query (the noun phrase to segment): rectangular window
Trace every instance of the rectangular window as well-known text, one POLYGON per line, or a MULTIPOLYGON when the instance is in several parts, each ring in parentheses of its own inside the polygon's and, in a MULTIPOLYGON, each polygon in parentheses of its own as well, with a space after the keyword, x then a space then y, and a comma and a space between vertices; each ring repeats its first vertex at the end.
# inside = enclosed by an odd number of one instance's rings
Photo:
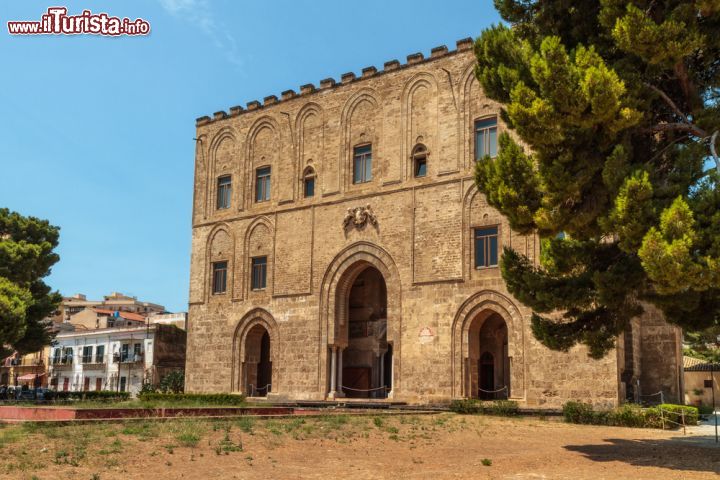
POLYGON ((355 147, 354 149, 353 162, 353 183, 356 184, 368 182, 372 180, 372 146, 368 144, 363 146, 355 147))
POLYGON ((417 177, 425 177, 427 174, 427 157, 423 156, 415 157, 414 176, 417 177))
POLYGON ((254 290, 266 289, 267 275, 267 257, 263 256, 264 257, 258 257, 252 258, 252 269, 251 267, 252 275, 251 283, 253 291, 254 290))
POLYGON ((227 261, 221 261, 219 262, 214 262, 212 265, 213 269, 213 273, 212 280, 213 278, 212 290, 213 294, 222 294, 226 292, 227 282, 227 261))
POLYGON ((92 346, 84 346, 82 352, 82 363, 84 364, 88 363, 92 363, 92 350, 93 350, 92 346))
POLYGON ((102 378, 98 377, 96 379, 95 390, 97 391, 101 391, 102 389, 102 378))
POLYGON ((95 358, 95 362, 98 363, 104 363, 104 345, 98 345, 96 348, 95 358))
POLYGON ((498 265, 498 226, 493 227, 487 227, 477 228, 474 230, 475 244, 475 264, 476 268, 490 267, 498 265))
POLYGON ((230 208, 231 194, 232 188, 230 175, 218 177, 217 184, 217 209, 226 209, 230 208))
POLYGON ((314 177, 309 177, 305 179, 304 184, 304 195, 306 198, 309 197, 314 197, 315 179, 314 177))
POLYGON ((261 202, 270 200, 271 176, 271 167, 264 167, 256 170, 256 202, 261 202))
POLYGON ((125 392, 126 390, 126 386, 127 378, 124 376, 120 378, 120 390, 121 392, 125 392))
POLYGON ((713 388, 713 381, 709 379, 705 379, 707 380, 704 380, 704 388, 713 388))
POLYGON ((122 344, 121 347, 121 354, 120 361, 123 362, 127 362, 129 357, 129 344, 122 344))
POLYGON ((134 348, 133 355, 134 353, 133 361, 138 362, 141 360, 141 344, 134 344, 134 348))
POLYGON ((475 156, 476 160, 480 160, 486 156, 495 157, 497 154, 497 118, 495 117, 478 120, 475 123, 475 156))

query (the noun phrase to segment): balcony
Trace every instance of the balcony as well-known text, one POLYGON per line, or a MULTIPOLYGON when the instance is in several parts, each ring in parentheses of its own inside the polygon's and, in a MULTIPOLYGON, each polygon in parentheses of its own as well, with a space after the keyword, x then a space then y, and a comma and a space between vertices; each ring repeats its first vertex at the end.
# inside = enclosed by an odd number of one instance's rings
POLYGON ((82 365, 84 370, 100 370, 106 368, 106 362, 102 356, 100 357, 84 356, 81 360, 82 365))
POLYGON ((113 358, 113 362, 116 363, 128 364, 135 363, 142 363, 144 360, 144 355, 142 352, 138 354, 114 354, 113 358))
POLYGON ((73 361, 72 357, 67 357, 65 358, 53 358, 51 363, 54 370, 67 370, 72 369, 73 361))

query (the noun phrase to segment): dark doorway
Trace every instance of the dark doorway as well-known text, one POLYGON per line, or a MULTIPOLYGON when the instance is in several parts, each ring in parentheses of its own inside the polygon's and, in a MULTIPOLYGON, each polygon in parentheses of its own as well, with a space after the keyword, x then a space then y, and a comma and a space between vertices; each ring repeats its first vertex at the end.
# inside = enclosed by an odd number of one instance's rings
POLYGON ((494 399, 495 381, 494 372, 495 368, 493 355, 488 352, 484 352, 481 357, 479 363, 479 373, 480 377, 478 397, 482 399, 494 399))
POLYGON ((362 398, 386 398, 392 386, 391 372, 392 354, 387 339, 387 291, 385 281, 380 271, 369 265, 357 275, 350 289, 348 297, 348 338, 347 347, 342 350, 342 385, 337 386, 347 397, 362 398))
POLYGON ((244 375, 246 392, 248 396, 257 397, 265 397, 272 389, 272 376, 271 343, 269 333, 263 325, 257 324, 251 328, 247 335, 245 342, 244 375))
POLYGON ((262 335, 260 350, 260 361, 257 366, 258 388, 263 390, 258 393, 266 395, 271 391, 271 375, 270 346, 270 338, 267 331, 262 335))

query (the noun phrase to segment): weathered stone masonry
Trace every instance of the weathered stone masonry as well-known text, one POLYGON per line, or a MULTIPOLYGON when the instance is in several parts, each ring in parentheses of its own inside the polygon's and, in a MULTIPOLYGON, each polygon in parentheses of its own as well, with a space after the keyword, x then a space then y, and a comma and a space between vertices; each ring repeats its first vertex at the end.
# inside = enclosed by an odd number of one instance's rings
POLYGON ((534 339, 529 327, 530 311, 508 294, 497 267, 475 269, 473 228, 497 225, 500 252, 507 245, 536 260, 539 254, 538 238, 514 233, 473 184, 475 120, 498 115, 500 105, 485 97, 473 74, 472 39, 459 40, 456 52, 438 46, 427 59, 421 54, 409 55, 406 64, 388 61, 382 71, 365 67, 359 77, 346 73, 337 84, 332 78, 273 97, 198 119, 194 196, 186 384, 187 391, 246 393, 292 399, 322 399, 346 396, 388 397, 411 402, 434 402, 483 394, 481 390, 502 390, 525 405, 555 407, 574 397, 612 406, 625 397, 625 381, 639 382, 643 394, 663 389, 667 398, 679 394, 679 334, 653 312, 634 322, 632 339, 600 361, 591 360, 580 346, 566 354, 550 351, 534 339), (372 181, 353 183, 353 148, 370 144, 372 151, 372 181), (256 171, 270 166, 270 200, 256 203, 256 171), (217 178, 229 175, 232 180, 230 208, 217 209, 217 178), (266 288, 252 289, 252 257, 267 259, 266 288), (213 294, 213 262, 227 262, 227 286, 224 293, 213 294), (412 155, 419 144, 427 150, 427 175, 415 178, 412 155), (309 176, 315 179, 314 196, 304 197, 304 180, 309 176), (636 345, 628 362, 624 353, 626 344, 636 345), (648 364, 642 352, 651 352, 648 364))

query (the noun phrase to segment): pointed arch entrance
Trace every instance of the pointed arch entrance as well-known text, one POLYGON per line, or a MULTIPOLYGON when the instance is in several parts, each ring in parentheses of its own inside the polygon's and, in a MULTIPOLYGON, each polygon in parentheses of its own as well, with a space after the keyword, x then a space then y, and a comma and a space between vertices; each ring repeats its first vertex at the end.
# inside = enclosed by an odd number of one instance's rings
POLYGON ((456 314, 452 328, 452 377, 454 397, 493 399, 510 398, 521 400, 525 397, 524 329, 523 317, 520 311, 509 298, 497 291, 485 290, 477 293, 466 300, 456 314))
POLYGON ((277 326, 272 316, 266 311, 262 309, 255 309, 244 316, 239 322, 234 335, 233 362, 233 380, 232 391, 242 393, 249 397, 265 397, 278 391, 278 387, 277 336, 277 326))
POLYGON ((401 287, 398 271, 390 256, 383 249, 365 242, 359 242, 345 249, 333 261, 324 276, 321 291, 321 307, 320 311, 321 331, 320 387, 330 399, 344 396, 369 399, 392 398, 398 392, 400 375, 401 287))

